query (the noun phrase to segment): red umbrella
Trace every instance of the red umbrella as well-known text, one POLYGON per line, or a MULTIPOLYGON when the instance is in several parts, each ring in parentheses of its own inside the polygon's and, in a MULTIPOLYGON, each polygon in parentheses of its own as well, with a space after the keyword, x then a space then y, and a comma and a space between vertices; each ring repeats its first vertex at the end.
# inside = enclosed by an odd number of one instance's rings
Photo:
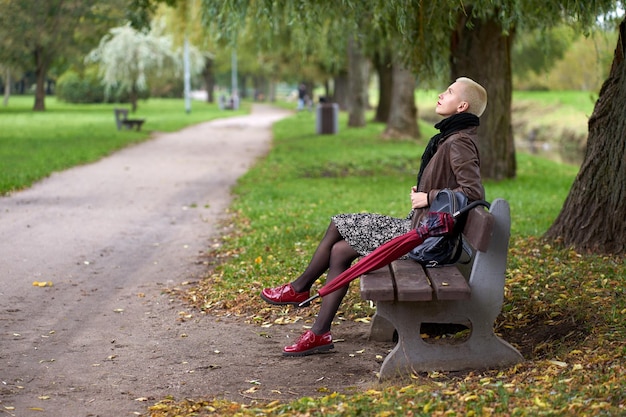
POLYGON ((427 238, 433 236, 439 236, 452 233, 454 228, 455 218, 452 214, 443 212, 430 212, 418 227, 387 242, 376 249, 345 271, 323 286, 317 293, 299 305, 301 306, 308 305, 312 300, 326 295, 346 285, 353 280, 365 273, 375 270, 384 266, 404 255, 423 242, 427 238))

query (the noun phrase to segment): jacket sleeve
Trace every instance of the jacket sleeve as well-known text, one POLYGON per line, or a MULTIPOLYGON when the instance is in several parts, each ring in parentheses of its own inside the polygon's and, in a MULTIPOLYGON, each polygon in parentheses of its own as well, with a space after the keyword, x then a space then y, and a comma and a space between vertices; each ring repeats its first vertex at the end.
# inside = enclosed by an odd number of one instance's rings
POLYGON ((470 201, 485 199, 485 192, 482 184, 480 170, 480 160, 478 148, 473 140, 467 136, 462 135, 455 140, 450 142, 450 165, 457 182, 458 186, 454 191, 461 191, 466 195, 470 201))

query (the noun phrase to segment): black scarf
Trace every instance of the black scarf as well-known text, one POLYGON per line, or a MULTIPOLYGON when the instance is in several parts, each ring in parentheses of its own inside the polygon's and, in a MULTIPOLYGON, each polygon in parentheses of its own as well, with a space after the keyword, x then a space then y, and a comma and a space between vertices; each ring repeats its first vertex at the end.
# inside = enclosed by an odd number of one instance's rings
POLYGON ((458 113, 440 121, 433 126, 441 132, 432 137, 426 147, 421 159, 421 163, 417 179, 417 185, 418 187, 425 168, 435 154, 440 144, 453 133, 468 128, 468 127, 479 126, 479 117, 470 113, 458 113))

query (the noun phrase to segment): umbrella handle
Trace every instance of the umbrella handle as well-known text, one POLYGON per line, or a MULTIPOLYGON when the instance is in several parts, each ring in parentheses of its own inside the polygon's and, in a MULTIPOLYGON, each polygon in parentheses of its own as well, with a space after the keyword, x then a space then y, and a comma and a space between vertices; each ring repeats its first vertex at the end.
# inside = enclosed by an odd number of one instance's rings
POLYGON ((320 297, 319 293, 310 297, 298 305, 300 307, 305 307, 309 305, 312 301, 320 297))
POLYGON ((489 208, 490 208, 490 204, 487 201, 483 200, 476 200, 469 204, 463 208, 453 213, 453 218, 458 218, 458 217, 467 213, 474 208, 478 206, 483 206, 489 208))

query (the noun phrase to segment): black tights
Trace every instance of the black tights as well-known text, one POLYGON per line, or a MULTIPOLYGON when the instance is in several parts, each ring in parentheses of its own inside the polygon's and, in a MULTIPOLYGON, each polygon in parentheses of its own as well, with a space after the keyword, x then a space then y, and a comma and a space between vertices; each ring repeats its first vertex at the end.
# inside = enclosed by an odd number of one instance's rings
MULTIPOLYGON (((342 237, 332 221, 305 271, 295 280, 291 284, 295 291, 301 292, 310 290, 313 284, 322 274, 328 270, 327 277, 327 282, 329 282, 337 276, 349 268, 352 263, 359 255, 342 237)), ((319 335, 329 331, 333 320, 348 289, 347 285, 325 296, 322 303, 318 316, 311 330, 315 333, 319 335)))

